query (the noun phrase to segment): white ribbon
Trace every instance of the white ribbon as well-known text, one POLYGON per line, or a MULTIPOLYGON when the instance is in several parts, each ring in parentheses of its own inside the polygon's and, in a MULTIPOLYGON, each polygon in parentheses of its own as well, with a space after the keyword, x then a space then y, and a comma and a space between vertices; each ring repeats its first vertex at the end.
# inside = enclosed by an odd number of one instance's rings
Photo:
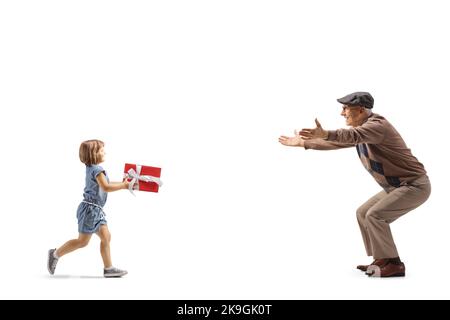
POLYGON ((136 190, 139 189, 139 181, 148 182, 153 182, 157 184, 160 188, 162 186, 162 182, 160 178, 148 175, 140 175, 141 170, 143 166, 137 165, 136 167, 136 171, 132 168, 128 170, 127 175, 127 179, 132 179, 130 183, 128 188, 131 193, 135 196, 135 195, 132 190, 136 190))

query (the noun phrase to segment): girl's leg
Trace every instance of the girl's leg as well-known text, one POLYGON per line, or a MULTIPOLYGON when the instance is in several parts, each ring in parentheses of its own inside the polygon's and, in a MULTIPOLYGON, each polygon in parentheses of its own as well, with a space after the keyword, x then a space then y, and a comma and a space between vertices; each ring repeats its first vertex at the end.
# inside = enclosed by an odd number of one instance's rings
POLYGON ((73 239, 66 242, 66 243, 56 250, 56 254, 58 258, 59 258, 73 251, 83 247, 87 246, 91 238, 92 234, 88 234, 80 233, 78 239, 73 239))
POLYGON ((100 246, 100 250, 104 265, 104 268, 108 268, 112 267, 111 257, 110 250, 110 245, 111 235, 107 226, 108 225, 102 225, 96 234, 100 237, 101 241, 100 246))
POLYGON ((101 238, 100 250, 104 265, 104 277, 110 278, 111 277, 121 277, 129 273, 125 270, 118 269, 112 266, 110 251, 110 245, 111 235, 107 226, 108 225, 102 225, 96 234, 101 238))

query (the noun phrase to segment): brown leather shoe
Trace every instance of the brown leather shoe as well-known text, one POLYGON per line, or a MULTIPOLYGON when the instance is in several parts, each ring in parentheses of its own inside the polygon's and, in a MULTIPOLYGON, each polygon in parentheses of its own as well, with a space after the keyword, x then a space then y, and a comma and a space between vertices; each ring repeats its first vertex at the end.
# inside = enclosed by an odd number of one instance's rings
POLYGON ((374 277, 404 277, 405 275, 405 267, 404 263, 396 264, 392 263, 388 263, 383 266, 380 267, 375 265, 369 267, 366 273, 368 275, 374 277))
POLYGON ((381 267, 387 263, 389 261, 386 259, 376 259, 369 265, 358 265, 357 268, 358 269, 362 271, 366 272, 369 267, 369 266, 373 265, 377 265, 377 266, 381 267))

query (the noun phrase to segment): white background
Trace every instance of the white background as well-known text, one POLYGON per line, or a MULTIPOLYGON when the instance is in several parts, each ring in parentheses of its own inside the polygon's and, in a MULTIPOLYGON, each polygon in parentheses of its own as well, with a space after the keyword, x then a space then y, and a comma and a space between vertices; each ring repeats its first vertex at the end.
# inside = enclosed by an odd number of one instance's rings
POLYGON ((1 273, 0 298, 212 299, 450 298, 449 262, 448 167, 447 147, 449 106, 448 89, 450 70, 448 36, 450 25, 446 1, 110 1, 16 1, 0 2, 0 80, 2 199, 0 227, 1 273), (427 169, 434 189, 429 201, 391 226, 408 275, 403 279, 370 279, 355 269, 356 264, 372 262, 365 254, 355 215, 356 208, 381 189, 360 164, 355 149, 325 152, 283 147, 277 142, 278 136, 303 127, 311 127, 316 116, 328 130, 345 126, 336 99, 353 91, 370 91, 375 98, 375 111, 388 118, 427 169), (120 180, 125 162, 162 167, 163 188, 157 193, 138 193, 136 199, 124 190, 109 195, 106 210, 112 237, 113 264, 130 272, 123 279, 103 279, 98 237, 88 247, 62 258, 53 277, 46 270, 46 251, 77 236, 76 210, 84 188, 84 167, 78 159, 79 143, 92 137, 106 141, 107 160, 103 165, 112 180, 120 180))

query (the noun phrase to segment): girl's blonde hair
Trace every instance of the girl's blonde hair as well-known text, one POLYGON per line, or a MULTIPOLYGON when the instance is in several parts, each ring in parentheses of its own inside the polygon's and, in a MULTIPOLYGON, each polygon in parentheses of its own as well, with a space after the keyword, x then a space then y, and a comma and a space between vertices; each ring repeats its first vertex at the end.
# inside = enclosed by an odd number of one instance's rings
POLYGON ((79 150, 79 155, 81 162, 87 165, 91 165, 100 163, 102 160, 101 156, 99 154, 100 149, 104 146, 104 142, 100 140, 92 139, 94 140, 88 140, 81 143, 79 150))

